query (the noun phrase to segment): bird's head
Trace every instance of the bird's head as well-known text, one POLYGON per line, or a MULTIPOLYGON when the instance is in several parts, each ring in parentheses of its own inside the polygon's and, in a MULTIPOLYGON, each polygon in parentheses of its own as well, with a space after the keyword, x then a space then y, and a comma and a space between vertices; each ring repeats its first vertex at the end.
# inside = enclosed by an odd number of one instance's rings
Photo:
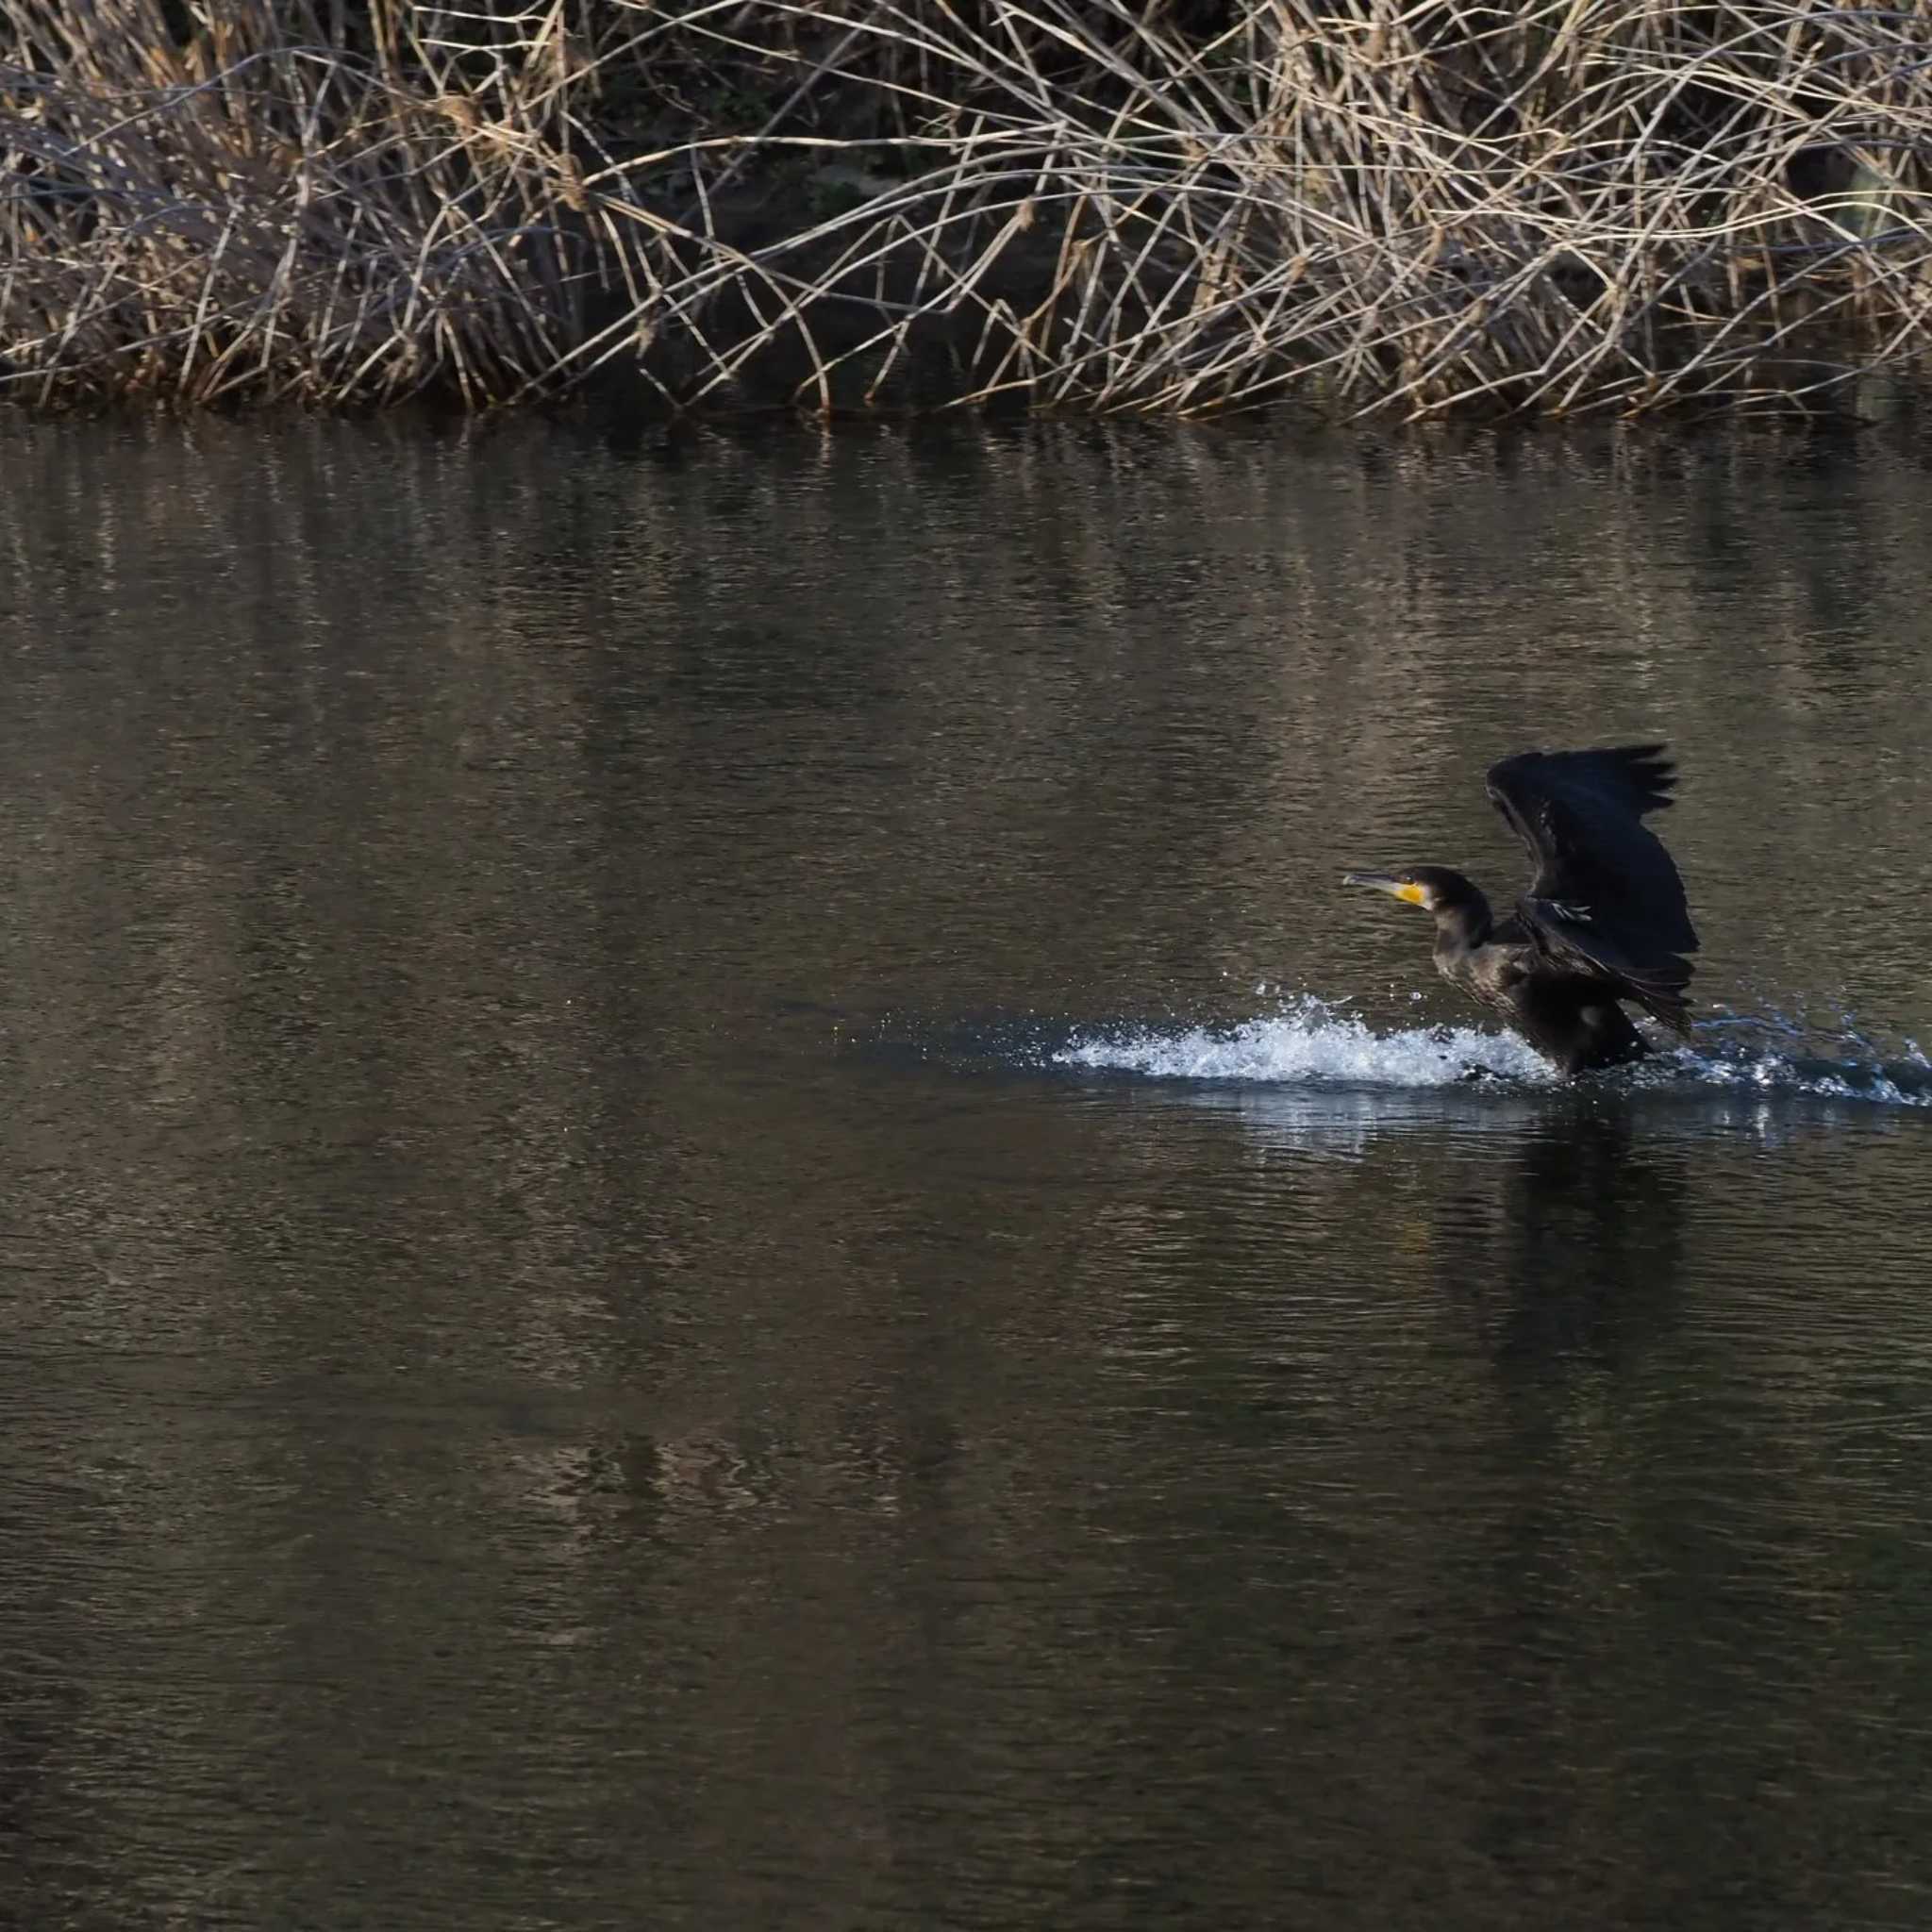
POLYGON ((1374 888, 1436 914, 1480 903, 1482 896, 1470 880, 1450 868, 1424 865, 1390 872, 1371 871, 1350 872, 1342 878, 1345 885, 1374 888))

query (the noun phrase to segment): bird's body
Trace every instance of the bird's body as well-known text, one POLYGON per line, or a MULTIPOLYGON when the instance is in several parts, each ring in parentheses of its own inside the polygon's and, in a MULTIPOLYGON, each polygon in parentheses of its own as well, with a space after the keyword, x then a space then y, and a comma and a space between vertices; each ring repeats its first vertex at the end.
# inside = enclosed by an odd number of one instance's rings
POLYGON ((1686 989, 1693 971, 1683 955, 1698 950, 1680 877, 1662 843, 1641 823, 1645 813, 1669 805, 1675 774, 1659 744, 1559 753, 1528 752, 1501 761, 1488 773, 1489 795, 1531 853, 1537 874, 1511 913, 1497 920, 1483 893, 1460 873, 1426 865, 1394 873, 1351 873, 1345 882, 1373 886, 1428 909, 1436 920, 1435 964, 1443 977, 1500 1015, 1567 1075, 1624 1063, 1649 1050, 1620 1002, 1634 1002, 1681 1035, 1688 1035, 1686 989))
POLYGON ((1498 1014, 1529 1041, 1530 1044, 1570 1073, 1625 1062, 1647 1051, 1641 1036, 1608 989, 1592 976, 1554 968, 1520 918, 1510 917, 1484 927, 1460 919, 1439 924, 1433 958, 1437 970, 1449 982, 1498 1014))

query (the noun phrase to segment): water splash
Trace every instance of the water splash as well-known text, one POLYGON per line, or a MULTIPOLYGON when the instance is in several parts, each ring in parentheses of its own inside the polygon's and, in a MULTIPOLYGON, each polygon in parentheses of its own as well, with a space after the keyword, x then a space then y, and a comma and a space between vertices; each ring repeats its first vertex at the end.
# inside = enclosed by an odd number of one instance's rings
POLYGON ((1550 1064, 1514 1036, 1447 1026, 1376 1034, 1360 1019, 1308 994, 1291 1000, 1279 1013, 1227 1027, 1196 1026, 1169 1031, 1147 1027, 1108 1034, 1077 1035, 1050 1057, 1056 1064, 1091 1070, 1128 1072, 1157 1078, 1252 1082, 1328 1082, 1429 1088, 1484 1076, 1548 1084, 1557 1077, 1550 1064))
MULTIPOLYGON (((1553 1066, 1512 1034, 1445 1025, 1377 1031, 1358 1016, 1308 994, 1287 1001, 1278 1012, 1223 1026, 1142 1027, 1077 1033, 1047 1056, 1050 1063, 1074 1069, 1190 1081, 1422 1089, 1499 1081, 1523 1089, 1558 1085, 1553 1066)), ((1857 1028, 1817 1041, 1776 1014, 1752 1020, 1730 1016, 1703 1023, 1693 1044, 1660 1053, 1638 1066, 1601 1078, 1629 1090, 1776 1093, 1932 1108, 1932 1062, 1909 1041, 1902 1057, 1886 1061, 1857 1028)))

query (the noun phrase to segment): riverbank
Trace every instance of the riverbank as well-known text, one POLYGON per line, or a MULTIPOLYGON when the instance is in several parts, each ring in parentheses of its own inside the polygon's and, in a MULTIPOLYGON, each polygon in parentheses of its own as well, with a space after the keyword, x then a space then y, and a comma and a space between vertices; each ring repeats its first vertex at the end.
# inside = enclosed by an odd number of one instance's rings
POLYGON ((237 2, 209 28, 158 0, 108 0, 84 10, 10 1, 0 27, 0 397, 46 408, 134 399, 173 407, 274 405, 368 408, 427 397, 481 409, 601 390, 668 410, 1021 408, 1211 414, 1297 397, 1341 413, 1545 415, 1830 407, 1859 374, 1919 372, 1932 304, 1925 159, 1932 152, 1932 35, 1917 15, 1765 4, 1640 7, 1597 0, 1508 15, 1454 0, 1411 8, 1173 0, 1137 10, 1063 0, 1019 10, 859 0, 845 11, 765 4, 674 9, 584 0, 488 18, 415 7, 237 2))

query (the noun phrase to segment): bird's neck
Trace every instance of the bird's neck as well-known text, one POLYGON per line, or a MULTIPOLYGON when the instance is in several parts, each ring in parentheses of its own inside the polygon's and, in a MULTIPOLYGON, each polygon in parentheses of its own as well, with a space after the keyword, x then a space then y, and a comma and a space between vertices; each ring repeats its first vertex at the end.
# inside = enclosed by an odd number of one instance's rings
POLYGON ((1437 928, 1436 950, 1440 953, 1473 950, 1489 941, 1494 926, 1490 906, 1481 893, 1473 890, 1469 897, 1437 908, 1434 914, 1437 928))

